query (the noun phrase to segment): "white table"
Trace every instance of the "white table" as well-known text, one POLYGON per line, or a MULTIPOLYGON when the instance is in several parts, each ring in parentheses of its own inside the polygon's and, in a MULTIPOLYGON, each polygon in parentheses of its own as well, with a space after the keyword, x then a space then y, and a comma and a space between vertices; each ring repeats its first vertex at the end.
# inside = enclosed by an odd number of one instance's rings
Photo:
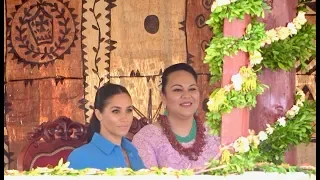
POLYGON ((124 180, 122 179, 129 180, 164 180, 162 179, 171 180, 177 180, 175 179, 184 180, 192 180, 196 179, 200 180, 316 180, 316 175, 309 175, 301 172, 297 172, 282 174, 276 173, 254 172, 245 172, 244 174, 238 175, 219 176, 202 175, 186 176, 179 176, 179 178, 174 176, 170 176, 148 175, 126 176, 107 176, 95 175, 73 176, 4 176, 4 180, 57 180, 55 179, 64 180, 93 180, 91 179, 98 180, 124 180))

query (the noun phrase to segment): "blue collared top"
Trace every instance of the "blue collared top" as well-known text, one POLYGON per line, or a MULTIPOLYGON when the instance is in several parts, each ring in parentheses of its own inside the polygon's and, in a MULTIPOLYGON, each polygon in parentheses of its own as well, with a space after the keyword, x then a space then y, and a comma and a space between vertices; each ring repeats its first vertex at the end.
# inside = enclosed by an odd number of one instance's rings
MULTIPOLYGON (((69 155, 68 160, 70 163, 69 167, 75 169, 94 168, 104 170, 107 168, 123 168, 127 167, 125 160, 125 158, 119 145, 116 145, 106 139, 98 133, 95 133, 91 141, 87 144, 73 150, 69 155)), ((133 170, 137 170, 144 169, 145 167, 140 157, 136 148, 132 144, 129 140, 124 137, 123 136, 121 145, 126 152, 127 152, 130 163, 133 170)))

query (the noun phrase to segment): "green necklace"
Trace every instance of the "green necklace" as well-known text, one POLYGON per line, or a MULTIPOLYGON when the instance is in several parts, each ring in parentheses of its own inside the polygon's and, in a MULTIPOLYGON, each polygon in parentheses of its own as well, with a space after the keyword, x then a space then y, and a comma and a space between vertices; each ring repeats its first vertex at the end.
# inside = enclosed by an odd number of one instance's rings
POLYGON ((180 136, 176 134, 175 135, 176 138, 178 142, 183 143, 187 143, 192 141, 192 139, 193 141, 196 135, 197 127, 197 125, 195 120, 194 118, 192 125, 192 127, 188 135, 184 137, 180 136))

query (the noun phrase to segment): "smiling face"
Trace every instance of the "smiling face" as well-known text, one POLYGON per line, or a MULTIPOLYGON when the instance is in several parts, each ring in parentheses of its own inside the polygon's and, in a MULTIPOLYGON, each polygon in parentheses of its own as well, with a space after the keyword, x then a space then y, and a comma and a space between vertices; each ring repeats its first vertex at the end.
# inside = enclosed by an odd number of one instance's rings
POLYGON ((122 93, 114 95, 106 100, 106 103, 104 108, 102 112, 100 112, 97 108, 95 111, 97 117, 101 124, 100 134, 101 134, 105 137, 113 139, 117 139, 120 137, 127 135, 133 120, 133 109, 131 97, 126 93, 122 93))
POLYGON ((168 75, 168 81, 165 88, 165 93, 162 93, 162 100, 163 102, 166 106, 168 113, 168 114, 179 115, 177 116, 188 117, 193 116, 196 111, 197 111, 199 104, 200 95, 196 81, 194 77, 188 72, 183 70, 179 70, 179 71, 172 72, 172 73, 168 75))

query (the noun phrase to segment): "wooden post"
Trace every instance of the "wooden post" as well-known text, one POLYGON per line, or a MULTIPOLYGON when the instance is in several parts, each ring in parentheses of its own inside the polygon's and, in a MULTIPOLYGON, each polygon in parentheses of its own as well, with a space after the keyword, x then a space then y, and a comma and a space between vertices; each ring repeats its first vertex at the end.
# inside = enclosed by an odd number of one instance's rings
MULTIPOLYGON (((266 130, 266 123, 272 124, 280 117, 285 115, 286 112, 292 107, 294 103, 295 85, 295 70, 290 72, 286 72, 282 70, 272 71, 268 69, 263 69, 263 73, 259 77, 260 81, 264 84, 268 85, 270 89, 266 89, 264 93, 257 97, 257 103, 256 107, 251 110, 250 115, 250 129, 254 129, 257 133, 262 130, 266 130)), ((272 4, 272 13, 267 13, 263 21, 266 25, 266 31, 280 26, 286 26, 288 22, 291 22, 296 15, 297 1, 287 0, 274 0, 272 4)), ((295 147, 291 147, 290 150, 286 154, 285 158, 286 162, 293 165, 296 164, 296 151, 295 147)))
MULTIPOLYGON (((227 145, 227 144, 231 143, 241 136, 247 136, 248 132, 249 122, 249 112, 248 108, 239 109, 235 108, 229 114, 225 114, 222 116, 221 133, 221 144, 227 145)), ((249 63, 249 58, 248 53, 242 52, 244 51, 239 51, 238 54, 231 56, 233 57, 225 56, 224 59, 223 68, 222 83, 222 87, 226 85, 231 83, 231 76, 237 74, 242 66, 247 66, 249 63)), ((242 36, 245 32, 247 26, 251 20, 250 16, 246 15, 244 20, 240 20, 236 19, 230 22, 226 18, 224 21, 224 25, 223 30, 224 36, 234 37, 238 38, 242 36)))

